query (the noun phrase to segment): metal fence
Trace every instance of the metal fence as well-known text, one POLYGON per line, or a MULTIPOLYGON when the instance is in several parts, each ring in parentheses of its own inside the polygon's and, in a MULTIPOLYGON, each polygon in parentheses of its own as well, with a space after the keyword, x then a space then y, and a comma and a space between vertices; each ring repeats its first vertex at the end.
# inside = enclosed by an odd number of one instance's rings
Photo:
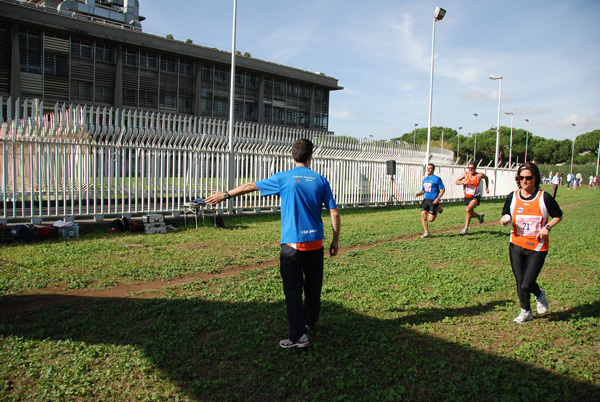
MULTIPOLYGON (((311 168, 327 177, 340 207, 371 206, 415 202, 414 193, 420 190, 423 173, 424 149, 407 144, 380 142, 328 135, 322 132, 276 126, 236 122, 234 129, 233 152, 230 152, 227 121, 133 110, 80 105, 53 104, 49 112, 40 101, 0 99, 0 209, 0 220, 5 223, 12 220, 29 220, 39 222, 48 219, 77 219, 92 217, 101 222, 106 216, 126 216, 151 213, 181 215, 187 201, 206 196, 214 190, 226 190, 229 170, 229 157, 233 156, 235 185, 263 179, 279 171, 293 168, 293 160, 290 156, 292 143, 299 138, 310 138, 316 145, 311 168), (396 162, 396 175, 388 175, 386 160, 396 162)), ((432 148, 431 162, 438 164, 436 171, 446 185, 446 199, 462 198, 462 188, 453 182, 464 170, 464 166, 454 166, 452 151, 432 148)), ((257 192, 231 200, 231 212, 274 210, 280 206, 278 196, 263 197, 257 192)), ((479 168, 492 179, 490 194, 505 195, 514 188, 514 172, 499 169, 495 178, 494 169, 479 168)))

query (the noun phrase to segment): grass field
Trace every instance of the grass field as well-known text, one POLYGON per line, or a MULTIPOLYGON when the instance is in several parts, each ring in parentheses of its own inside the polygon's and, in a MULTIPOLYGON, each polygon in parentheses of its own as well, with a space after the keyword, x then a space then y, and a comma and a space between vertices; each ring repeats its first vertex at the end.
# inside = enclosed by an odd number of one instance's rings
POLYGON ((397 401, 401 400, 456 401, 600 401, 600 190, 567 190, 562 186, 557 196, 565 218, 551 233, 549 254, 538 282, 547 292, 551 312, 521 326, 511 321, 520 310, 508 257, 508 228, 498 225, 503 201, 484 201, 478 210, 487 212, 485 224, 473 223, 468 237, 458 236, 464 217, 463 204, 445 204, 444 212, 430 227, 432 238, 423 240, 418 207, 369 210, 342 209, 341 255, 326 259, 322 313, 317 330, 310 334, 311 347, 303 350, 282 350, 277 342, 288 335, 278 262, 280 219, 275 215, 226 218, 224 231, 207 226, 197 230, 182 230, 161 235, 90 233, 75 241, 57 240, 34 244, 7 244, 0 247, 0 401, 397 401))

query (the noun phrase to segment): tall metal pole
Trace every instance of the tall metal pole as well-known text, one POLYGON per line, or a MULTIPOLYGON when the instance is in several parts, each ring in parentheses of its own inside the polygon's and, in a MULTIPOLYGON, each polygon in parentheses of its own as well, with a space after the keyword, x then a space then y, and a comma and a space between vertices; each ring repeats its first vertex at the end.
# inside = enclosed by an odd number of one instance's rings
POLYGON ((513 112, 504 111, 506 112, 504 113, 507 114, 511 116, 511 129, 510 136, 509 155, 509 169, 511 168, 512 164, 512 152, 513 132, 513 112))
POLYGON ((598 149, 597 162, 596 175, 597 177, 599 172, 600 158, 600 137, 599 140, 599 144, 598 149))
POLYGON ((528 123, 527 125, 526 140, 525 157, 524 163, 528 162, 527 161, 528 148, 528 144, 529 126, 529 121, 528 119, 524 119, 526 120, 524 121, 528 123))
POLYGON ((476 113, 474 113, 474 115, 476 119, 476 128, 474 134, 474 147, 473 160, 476 164, 476 154, 477 136, 477 130, 478 114, 476 113))
POLYGON ((497 169, 499 160, 499 156, 500 136, 500 124, 501 106, 501 102, 502 82, 502 78, 500 78, 499 89, 498 113, 497 116, 496 139, 495 160, 495 169, 497 169))
MULTIPOLYGON (((230 102, 229 107, 229 123, 228 127, 229 141, 229 151, 228 176, 227 184, 229 190, 235 187, 235 175, 234 171, 235 167, 234 154, 234 122, 235 120, 234 115, 235 93, 235 75, 236 67, 235 69, 236 51, 236 30, 237 8, 237 0, 234 0, 233 5, 233 22, 232 41, 231 62, 230 85, 230 91, 229 98, 230 102)), ((233 212, 233 200, 229 198, 228 207, 229 214, 233 212)))
POLYGON ((502 82, 502 76, 494 75, 490 75, 489 79, 496 80, 500 80, 499 87, 499 95, 497 121, 496 134, 497 132, 496 139, 495 161, 494 168, 494 196, 496 196, 497 180, 497 171, 499 159, 500 132, 500 122, 501 104, 502 82))
POLYGON ((462 128, 463 127, 459 127, 458 138, 457 155, 457 162, 460 158, 460 131, 462 128))
POLYGON ((431 64, 430 87, 429 105, 428 124, 427 142, 426 153, 424 164, 424 171, 426 171, 429 160, 430 149, 431 133, 432 108, 433 81, 434 71, 434 55, 435 33, 435 24, 436 20, 434 17, 433 22, 432 45, 431 64))
POLYGON ((445 15, 446 11, 438 6, 435 11, 433 20, 432 43, 431 64, 430 87, 429 105, 428 128, 427 144, 426 151, 426 155, 424 161, 424 172, 425 172, 429 163, 430 153, 431 131, 432 109, 433 82, 434 70, 434 57, 435 35, 435 25, 436 21, 442 20, 445 15))
POLYGON ((414 144, 412 144, 416 146, 416 128, 418 125, 418 123, 415 123, 414 125, 413 134, 414 140, 414 144))
MULTIPOLYGON (((571 164, 571 168, 570 170, 573 175, 573 168, 574 152, 574 148, 576 137, 573 138, 572 147, 572 153, 571 164)), ((571 124, 573 128, 574 127, 575 129, 576 125, 575 124, 571 124)))

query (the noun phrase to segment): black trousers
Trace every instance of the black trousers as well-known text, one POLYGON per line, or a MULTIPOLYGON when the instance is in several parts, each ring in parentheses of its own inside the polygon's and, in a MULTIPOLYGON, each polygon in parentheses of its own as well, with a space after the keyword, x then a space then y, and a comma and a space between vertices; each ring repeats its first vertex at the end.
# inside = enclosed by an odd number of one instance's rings
POLYGON ((543 266, 548 251, 532 251, 510 243, 509 248, 509 254, 513 272, 516 280, 517 290, 521 308, 527 310, 531 310, 530 301, 531 292, 537 297, 541 296, 541 291, 539 286, 536 281, 543 266))
POLYGON ((307 332, 307 324, 312 330, 315 326, 319 316, 321 301, 321 293, 323 278, 324 248, 312 251, 299 251, 286 245, 282 245, 280 253, 280 268, 286 304, 289 329, 289 339, 295 343, 307 332))

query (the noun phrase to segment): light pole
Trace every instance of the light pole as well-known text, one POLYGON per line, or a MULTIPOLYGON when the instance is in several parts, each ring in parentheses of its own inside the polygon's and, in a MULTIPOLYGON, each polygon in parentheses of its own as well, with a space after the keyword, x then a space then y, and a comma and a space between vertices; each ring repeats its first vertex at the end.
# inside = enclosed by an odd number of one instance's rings
POLYGON ((413 133, 414 137, 414 144, 416 147, 416 129, 418 125, 416 122, 414 125, 413 133))
MULTIPOLYGON (((574 137, 572 145, 572 150, 571 167, 571 174, 573 174, 573 166, 574 152, 574 148, 576 137, 574 137)), ((571 124, 573 128, 574 127, 575 129, 576 125, 575 124, 571 124)))
POLYGON ((488 79, 495 80, 499 80, 499 92, 498 111, 498 115, 496 131, 497 132, 496 139, 495 161, 494 168, 494 174, 495 178, 494 183, 494 197, 496 194, 497 172, 499 153, 500 131, 500 123, 501 103, 502 81, 503 76, 497 75, 490 75, 488 79))
POLYGON ((433 81, 434 67, 434 56, 435 34, 435 23, 442 20, 446 14, 446 10, 439 7, 437 7, 434 14, 433 22, 432 45, 431 66, 430 87, 429 108, 428 131, 426 154, 424 162, 424 169, 425 171, 429 162, 430 154, 431 128, 432 108, 433 81))
POLYGON ((509 169, 511 168, 512 164, 512 150, 513 130, 513 112, 505 111, 505 115, 506 114, 511 116, 511 129, 510 136, 509 155, 509 169))
POLYGON ((460 158, 460 131, 462 128, 463 127, 459 127, 458 137, 457 154, 457 163, 460 158))
POLYGON ((528 144, 529 126, 529 121, 528 119, 524 119, 526 120, 524 121, 528 123, 527 125, 526 138, 525 159, 524 162, 525 164, 527 161, 528 148, 528 144))
POLYGON ((476 128, 474 133, 474 148, 473 159, 476 164, 476 148, 477 142, 476 138, 477 132, 477 128, 478 114, 476 113, 474 113, 475 118, 476 122, 476 128))
MULTIPOLYGON (((230 85, 229 102, 230 100, 229 109, 229 124, 228 128, 229 140, 229 155, 227 188, 230 189, 235 187, 234 183, 235 179, 234 174, 234 149, 233 142, 234 124, 235 118, 234 114, 235 92, 235 73, 236 67, 235 65, 236 35, 237 0, 234 0, 233 5, 233 20, 232 41, 231 62, 230 85)), ((231 214, 233 210, 233 199, 228 199, 228 210, 231 214)))

